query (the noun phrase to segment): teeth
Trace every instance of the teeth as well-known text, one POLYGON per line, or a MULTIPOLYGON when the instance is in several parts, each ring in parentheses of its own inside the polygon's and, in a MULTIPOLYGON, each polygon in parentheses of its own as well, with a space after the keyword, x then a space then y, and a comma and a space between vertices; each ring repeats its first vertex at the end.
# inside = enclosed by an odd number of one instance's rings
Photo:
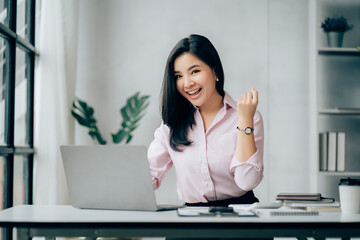
POLYGON ((190 95, 192 95, 200 91, 202 89, 199 89, 194 91, 188 92, 186 92, 190 95))

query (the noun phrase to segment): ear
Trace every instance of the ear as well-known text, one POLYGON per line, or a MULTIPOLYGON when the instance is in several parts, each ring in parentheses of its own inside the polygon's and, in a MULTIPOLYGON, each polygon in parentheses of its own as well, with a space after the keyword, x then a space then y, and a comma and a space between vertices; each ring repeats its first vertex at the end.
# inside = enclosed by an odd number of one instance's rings
POLYGON ((215 77, 215 79, 219 79, 218 78, 216 74, 215 69, 212 69, 213 73, 215 77))

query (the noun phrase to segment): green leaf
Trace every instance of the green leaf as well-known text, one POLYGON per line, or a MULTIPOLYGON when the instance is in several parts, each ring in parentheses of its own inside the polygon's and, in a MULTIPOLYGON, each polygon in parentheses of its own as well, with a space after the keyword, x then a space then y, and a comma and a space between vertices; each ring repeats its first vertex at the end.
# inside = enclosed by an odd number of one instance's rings
POLYGON ((86 116, 87 104, 87 103, 83 101, 82 102, 79 98, 77 101, 78 105, 78 109, 81 110, 86 116))
POLYGON ((89 121, 75 112, 75 111, 72 110, 71 112, 73 117, 77 120, 79 124, 87 127, 91 127, 91 125, 89 121))
POLYGON ((142 111, 146 109, 148 107, 149 103, 148 101, 145 105, 140 108, 140 111, 142 111))
POLYGON ((87 109, 88 107, 86 102, 82 100, 78 99, 77 100, 77 101, 82 109, 87 109))
POLYGON ((79 99, 77 99, 78 102, 81 108, 85 115, 89 117, 90 119, 94 113, 94 109, 84 101, 79 99))
POLYGON ((134 97, 130 97, 132 98, 129 98, 126 105, 126 109, 129 114, 129 116, 132 116, 134 112, 135 108, 135 102, 134 97))
POLYGON ((87 104, 79 99, 75 100, 74 99, 73 106, 76 109, 83 115, 87 118, 90 119, 92 114, 89 114, 87 108, 87 104))
POLYGON ((136 93, 128 98, 127 99, 125 106, 120 109, 120 112, 122 116, 123 120, 121 124, 121 128, 117 134, 113 134, 113 139, 114 143, 117 143, 126 138, 126 144, 130 142, 133 139, 132 132, 139 126, 139 122, 145 114, 144 110, 148 107, 149 103, 147 100, 149 99, 149 96, 140 96, 140 92, 136 92, 136 93), (120 139, 121 136, 121 140, 120 139))
POLYGON ((90 129, 88 133, 91 137, 93 139, 97 138, 96 137, 95 135, 96 135, 93 129, 90 129))
POLYGON ((135 124, 139 122, 143 117, 145 114, 143 114, 134 119, 135 120, 131 123, 135 124))
POLYGON ((94 109, 91 107, 90 106, 87 110, 87 114, 88 116, 92 116, 94 113, 94 109))
POLYGON ((135 111, 133 116, 135 120, 137 118, 139 114, 147 108, 149 104, 149 102, 148 102, 144 105, 145 102, 148 98, 148 96, 144 96, 146 97, 143 97, 139 100, 137 105, 136 107, 136 111, 135 111))
POLYGON ((141 101, 145 101, 151 96, 147 95, 145 95, 141 97, 141 101))
POLYGON ((129 134, 133 131, 139 126, 135 125, 131 125, 133 126, 129 126, 127 131, 129 134))
POLYGON ((126 106, 122 108, 121 109, 120 111, 124 121, 130 121, 130 119, 126 110, 126 106))
POLYGON ((144 110, 149 104, 150 103, 145 101, 149 98, 144 98, 140 100, 140 102, 139 107, 140 111, 144 110))
POLYGON ((106 144, 106 142, 101 136, 99 132, 96 132, 96 136, 99 143, 99 144, 104 145, 106 144))
POLYGON ((126 145, 127 144, 132 140, 132 135, 128 135, 128 137, 126 141, 126 145))
POLYGON ((134 100, 135 101, 135 105, 138 106, 139 104, 140 98, 138 97, 139 93, 140 92, 138 92, 134 100))
POLYGON ((75 103, 78 103, 74 101, 73 104, 73 106, 74 110, 78 110, 78 112, 79 112, 83 115, 85 116, 86 115, 83 109, 79 106, 77 106, 79 105, 75 103))
POLYGON ((77 98, 73 101, 71 112, 73 117, 77 120, 79 124, 84 126, 88 128, 90 137, 96 141, 100 144, 106 144, 106 142, 102 137, 100 133, 97 128, 96 124, 97 120, 93 117, 94 113, 94 109, 85 102, 77 98))
POLYGON ((136 92, 135 94, 130 97, 130 99, 131 97, 136 104, 136 100, 140 98, 139 97, 140 92, 136 92))
POLYGON ((97 120, 94 118, 93 118, 89 119, 89 120, 91 124, 92 125, 96 125, 97 120))
POLYGON ((144 106, 142 105, 146 102, 149 97, 150 96, 144 96, 146 97, 142 97, 140 100, 139 106, 142 107, 140 106, 144 106))
POLYGON ((114 143, 119 143, 123 140, 126 135, 126 132, 122 129, 121 129, 117 132, 119 133, 113 134, 112 133, 112 138, 114 143))
POLYGON ((95 130, 91 130, 90 129, 89 134, 93 139, 97 140, 98 143, 102 145, 105 145, 106 143, 106 142, 102 137, 100 133, 99 133, 97 129, 93 129, 95 130))

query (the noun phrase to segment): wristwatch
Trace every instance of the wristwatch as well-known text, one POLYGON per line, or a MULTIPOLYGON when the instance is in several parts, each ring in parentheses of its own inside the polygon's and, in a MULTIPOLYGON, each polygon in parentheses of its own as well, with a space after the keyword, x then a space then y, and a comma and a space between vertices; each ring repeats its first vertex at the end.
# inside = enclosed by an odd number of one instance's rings
POLYGON ((251 134, 254 130, 254 128, 248 127, 247 127, 243 129, 242 129, 237 126, 237 129, 242 132, 246 134, 247 135, 251 134))

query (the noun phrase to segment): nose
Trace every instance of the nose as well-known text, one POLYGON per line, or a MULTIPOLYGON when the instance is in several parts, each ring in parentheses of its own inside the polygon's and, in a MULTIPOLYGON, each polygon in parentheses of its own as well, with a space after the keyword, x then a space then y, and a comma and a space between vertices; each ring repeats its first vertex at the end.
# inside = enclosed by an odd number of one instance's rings
POLYGON ((190 77, 184 77, 184 86, 185 88, 189 88, 194 85, 194 83, 190 77))

